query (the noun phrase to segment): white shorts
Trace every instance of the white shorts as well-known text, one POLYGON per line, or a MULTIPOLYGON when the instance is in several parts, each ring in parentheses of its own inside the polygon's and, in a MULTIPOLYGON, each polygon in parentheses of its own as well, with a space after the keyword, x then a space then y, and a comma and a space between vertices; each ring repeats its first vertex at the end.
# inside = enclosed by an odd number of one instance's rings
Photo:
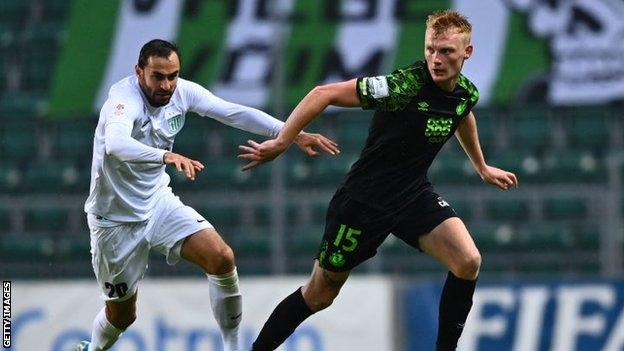
POLYGON ((103 300, 122 301, 129 299, 137 292, 138 282, 142 279, 147 268, 149 252, 152 249, 164 255, 168 264, 173 265, 179 261, 183 239, 203 229, 213 228, 212 224, 192 208, 183 204, 172 192, 166 192, 157 202, 150 218, 141 222, 120 223, 110 221, 92 214, 86 215, 91 235, 91 244, 92 264, 99 285, 103 290, 103 300))

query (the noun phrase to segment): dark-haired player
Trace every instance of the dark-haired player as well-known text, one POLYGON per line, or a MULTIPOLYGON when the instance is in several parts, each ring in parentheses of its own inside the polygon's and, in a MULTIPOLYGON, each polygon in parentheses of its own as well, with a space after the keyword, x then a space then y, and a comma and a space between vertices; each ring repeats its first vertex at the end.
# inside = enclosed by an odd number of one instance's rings
MULTIPOLYGON (((172 165, 192 180, 204 167, 200 162, 172 152, 175 137, 184 125, 186 112, 190 111, 213 118, 228 125, 268 137, 275 137, 283 126, 282 122, 258 110, 228 102, 220 99, 198 84, 179 78, 180 56, 175 45, 163 40, 156 39, 145 44, 141 49, 135 75, 123 79, 112 86, 107 100, 102 107, 94 141, 90 193, 85 205, 91 236, 92 264, 105 304, 93 322, 91 340, 80 342, 77 351, 96 351, 110 349, 122 332, 136 320, 137 287, 146 270, 150 249, 163 254, 171 266, 182 258, 198 265, 207 274, 210 300, 214 316, 222 333, 225 351, 240 351, 238 328, 242 316, 241 301, 233 252, 209 222, 192 208, 184 205, 169 187, 170 178, 165 171, 166 165, 172 165)), ((337 151, 335 144, 321 135, 300 133, 297 144, 309 155, 318 154, 312 147, 318 147, 333 154, 337 151)))

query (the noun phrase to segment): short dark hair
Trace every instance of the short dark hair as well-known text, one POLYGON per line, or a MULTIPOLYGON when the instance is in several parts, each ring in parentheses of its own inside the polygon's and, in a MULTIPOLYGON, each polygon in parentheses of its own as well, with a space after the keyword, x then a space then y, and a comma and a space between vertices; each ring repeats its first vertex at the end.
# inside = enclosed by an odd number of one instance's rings
POLYGON ((138 62, 138 66, 143 69, 147 66, 148 61, 149 57, 155 56, 157 57, 168 58, 174 51, 177 55, 181 63, 181 57, 178 49, 176 45, 170 42, 160 39, 154 39, 144 44, 140 51, 138 62))

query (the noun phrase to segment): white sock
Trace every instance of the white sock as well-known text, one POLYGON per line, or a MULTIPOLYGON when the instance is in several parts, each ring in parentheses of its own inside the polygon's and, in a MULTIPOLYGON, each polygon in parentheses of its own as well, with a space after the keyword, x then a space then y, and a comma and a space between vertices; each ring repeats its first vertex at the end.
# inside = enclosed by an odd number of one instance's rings
POLYGON ((242 297, 239 291, 238 278, 236 267, 232 272, 221 275, 213 275, 207 274, 209 285, 210 298, 213 314, 220 328, 223 337, 224 347, 224 351, 240 351, 239 332, 239 325, 242 318, 242 297))
POLYGON ((112 325, 107 319, 104 307, 97 315, 94 320, 92 330, 91 343, 89 347, 89 351, 100 351, 109 349, 116 341, 123 331, 112 325))

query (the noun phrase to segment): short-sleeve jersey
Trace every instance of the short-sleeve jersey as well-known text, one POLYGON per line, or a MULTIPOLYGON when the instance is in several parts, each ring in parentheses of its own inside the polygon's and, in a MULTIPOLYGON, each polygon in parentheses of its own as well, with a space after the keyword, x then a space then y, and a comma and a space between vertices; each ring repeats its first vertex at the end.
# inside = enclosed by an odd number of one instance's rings
POLYGON ((351 196, 374 207, 383 208, 399 205, 414 198, 430 184, 427 178, 427 171, 435 157, 445 142, 452 137, 460 121, 469 114, 479 97, 476 87, 464 76, 460 75, 454 91, 447 92, 439 88, 432 80, 425 61, 418 61, 410 65, 385 76, 358 78, 356 85, 357 93, 363 108, 375 110, 365 145, 358 160, 352 166, 343 184, 351 196))

